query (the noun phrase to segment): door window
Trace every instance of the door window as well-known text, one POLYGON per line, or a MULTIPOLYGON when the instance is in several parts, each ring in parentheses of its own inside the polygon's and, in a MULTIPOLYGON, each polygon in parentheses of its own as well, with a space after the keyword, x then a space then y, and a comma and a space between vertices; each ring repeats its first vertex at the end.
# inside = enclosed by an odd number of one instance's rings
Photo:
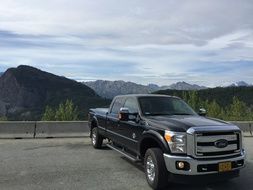
POLYGON ((111 113, 114 114, 118 114, 120 110, 121 107, 123 107, 124 101, 124 99, 122 98, 117 98, 114 102, 113 107, 112 105, 111 113))
POLYGON ((130 113, 138 113, 138 106, 137 101, 133 98, 128 98, 125 103, 124 106, 124 107, 128 108, 130 113))

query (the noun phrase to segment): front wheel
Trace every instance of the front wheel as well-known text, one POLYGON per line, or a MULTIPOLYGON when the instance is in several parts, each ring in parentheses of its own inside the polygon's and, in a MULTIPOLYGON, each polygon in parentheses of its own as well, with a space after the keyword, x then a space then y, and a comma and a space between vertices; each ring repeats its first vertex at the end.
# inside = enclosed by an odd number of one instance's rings
POLYGON ((98 130, 97 126, 96 128, 95 126, 91 131, 91 142, 94 148, 99 149, 102 147, 103 139, 101 135, 99 135, 98 130))
POLYGON ((146 151, 144 161, 145 173, 148 184, 154 189, 156 190, 165 188, 168 184, 168 172, 166 168, 163 156, 163 152, 158 148, 151 148, 146 151))

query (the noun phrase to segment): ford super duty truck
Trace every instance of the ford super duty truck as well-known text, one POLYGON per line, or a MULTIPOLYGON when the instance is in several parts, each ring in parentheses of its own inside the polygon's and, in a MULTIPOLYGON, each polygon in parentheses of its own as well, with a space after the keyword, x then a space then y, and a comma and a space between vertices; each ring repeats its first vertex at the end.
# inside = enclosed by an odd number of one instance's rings
POLYGON ((125 95, 121 96, 116 96, 108 109, 100 108, 89 110, 89 122, 91 142, 94 148, 102 148, 104 138, 108 140, 107 146, 119 152, 134 162, 143 162, 145 173, 148 184, 154 189, 160 189, 166 187, 169 181, 184 182, 194 179, 201 181, 206 180, 225 180, 239 176, 240 169, 244 167, 245 153, 242 144, 242 135, 240 129, 236 126, 230 123, 216 119, 205 117, 205 110, 202 108, 198 114, 188 105, 178 97, 161 95, 125 95))

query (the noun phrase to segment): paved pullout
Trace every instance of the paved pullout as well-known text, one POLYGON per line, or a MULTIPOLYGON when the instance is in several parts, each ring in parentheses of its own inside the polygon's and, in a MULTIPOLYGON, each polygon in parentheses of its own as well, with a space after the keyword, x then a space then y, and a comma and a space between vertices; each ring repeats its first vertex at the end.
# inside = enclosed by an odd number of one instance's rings
MULTIPOLYGON (((103 150, 96 150, 91 147, 89 139, 75 138, 64 139, 40 139, 36 140, 32 139, 20 140, 0 140, 0 190, 9 190, 22 189, 26 190, 41 189, 67 190, 72 189, 93 190, 102 189, 106 190, 117 189, 125 190, 130 189, 142 190, 150 189, 146 181, 142 167, 138 165, 133 164, 125 159, 116 152, 106 148, 103 150)), ((247 152, 247 164, 241 173, 241 177, 235 179, 228 182, 208 185, 190 185, 171 184, 169 190, 215 190, 232 189, 244 190, 253 189, 253 183, 252 179, 253 173, 253 149, 251 146, 253 142, 253 138, 245 138, 245 145, 247 152)))

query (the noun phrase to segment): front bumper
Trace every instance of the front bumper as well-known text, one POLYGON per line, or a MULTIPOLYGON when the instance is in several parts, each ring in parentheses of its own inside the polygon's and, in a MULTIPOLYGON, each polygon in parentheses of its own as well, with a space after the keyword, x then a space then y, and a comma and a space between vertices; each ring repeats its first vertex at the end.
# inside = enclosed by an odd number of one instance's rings
POLYGON ((164 160, 168 171, 173 174, 188 175, 199 175, 212 174, 219 173, 218 170, 218 164, 224 162, 232 162, 232 165, 234 165, 234 167, 232 167, 232 171, 238 170, 244 167, 245 154, 243 150, 240 155, 231 158, 215 159, 201 160, 193 159, 192 157, 186 156, 173 156, 175 155, 164 154, 164 160), (179 161, 188 162, 190 166, 190 170, 180 170, 176 168, 176 162, 178 162, 179 161))

